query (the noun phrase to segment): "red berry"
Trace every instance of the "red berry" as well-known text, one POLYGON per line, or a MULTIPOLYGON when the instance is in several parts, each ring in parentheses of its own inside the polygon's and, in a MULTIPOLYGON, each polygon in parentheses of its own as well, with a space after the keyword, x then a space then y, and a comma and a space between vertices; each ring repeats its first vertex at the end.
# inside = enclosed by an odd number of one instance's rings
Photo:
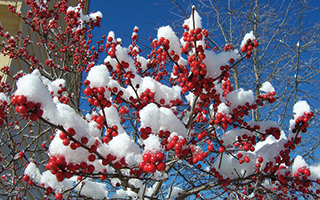
POLYGON ((65 158, 64 156, 59 156, 56 160, 57 164, 60 165, 66 165, 65 158))
POLYGON ((38 119, 38 115, 36 113, 32 113, 30 116, 30 120, 32 121, 36 121, 38 119))
POLYGON ((19 107, 18 111, 19 109, 19 113, 24 114, 26 114, 28 110, 27 107, 28 106, 23 105, 19 106, 19 107))
POLYGON ((24 182, 28 182, 30 178, 29 175, 28 176, 27 174, 23 176, 23 180, 24 182))
POLYGON ((310 176, 311 174, 310 170, 308 169, 304 169, 303 173, 307 176, 310 176))
POLYGON ((70 140, 66 138, 66 139, 63 140, 63 144, 66 146, 68 146, 70 144, 70 140))
POLYGON ((156 171, 156 167, 152 162, 151 164, 147 164, 147 168, 148 172, 153 173, 156 171))
POLYGON ((243 158, 246 163, 249 163, 250 162, 250 158, 248 156, 244 156, 243 158))
POLYGON ((51 192, 53 191, 51 187, 49 185, 49 188, 48 186, 46 190, 47 194, 53 193, 51 192))
POLYGON ((81 143, 86 144, 88 143, 88 138, 86 137, 81 137, 81 143))
POLYGON ((69 135, 74 136, 76 133, 74 129, 72 128, 68 128, 67 130, 68 134, 71 134, 69 135))
POLYGON ((208 145, 208 148, 207 146, 208 151, 213 151, 214 150, 214 146, 212 145, 208 145))
POLYGON ((156 155, 157 159, 161 161, 165 159, 165 157, 163 153, 159 152, 160 153, 156 153, 156 155))
POLYGON ((201 153, 197 155, 197 158, 199 161, 203 161, 205 158, 205 156, 201 153))
POLYGON ((97 116, 96 122, 99 124, 103 124, 105 120, 104 117, 105 116, 99 116, 98 118, 97 116))
POLYGON ((146 133, 149 134, 153 131, 152 130, 151 127, 146 127, 145 130, 146 133))
POLYGON ((100 94, 104 94, 105 90, 105 88, 104 87, 100 87, 99 86, 98 91, 100 94))
POLYGON ((91 162, 95 161, 96 157, 94 154, 90 154, 88 158, 89 161, 91 162))
POLYGON ((23 96, 25 95, 20 95, 19 97, 18 95, 17 101, 20 105, 21 103, 21 105, 26 103, 27 101, 27 97, 23 96))
POLYGON ((143 155, 143 160, 145 163, 149 163, 150 161, 151 155, 148 153, 147 153, 143 155))
POLYGON ((57 193, 55 196, 56 199, 58 200, 62 200, 63 197, 61 193, 57 193))
POLYGON ((84 83, 85 86, 89 86, 90 85, 90 81, 89 80, 85 80, 84 83))
POLYGON ((67 137, 66 133, 62 132, 60 132, 59 136, 61 140, 63 140, 67 138, 67 137))
POLYGON ((88 165, 88 170, 90 173, 94 172, 95 168, 93 165, 88 165))
POLYGON ((139 164, 139 168, 142 169, 143 169, 146 164, 145 162, 140 162, 139 164))
POLYGON ((219 152, 222 153, 225 151, 225 147, 224 146, 220 146, 219 148, 219 152))
POLYGON ((163 162, 159 162, 157 165, 157 170, 160 171, 164 171, 166 167, 166 164, 163 162))
POLYGON ((164 99, 160 99, 160 103, 163 104, 165 104, 165 100, 164 99))
POLYGON ((31 109, 32 108, 36 105, 32 102, 27 102, 26 107, 27 105, 27 108, 31 109))
POLYGON ((85 96, 91 96, 93 93, 92 89, 89 87, 88 87, 84 89, 84 92, 85 96))
POLYGON ((177 143, 174 145, 175 149, 176 150, 182 150, 182 146, 181 143, 177 143))
POLYGON ((60 182, 64 180, 65 176, 63 172, 58 172, 54 175, 56 175, 57 182, 58 180, 60 182))
POLYGON ((39 117, 41 117, 43 113, 43 110, 39 109, 36 111, 36 115, 39 117))
POLYGON ((95 152, 97 150, 97 146, 96 145, 92 145, 90 148, 91 152, 95 152))
POLYGON ((151 164, 152 163, 156 163, 158 160, 159 159, 155 156, 151 156, 150 159, 151 164))

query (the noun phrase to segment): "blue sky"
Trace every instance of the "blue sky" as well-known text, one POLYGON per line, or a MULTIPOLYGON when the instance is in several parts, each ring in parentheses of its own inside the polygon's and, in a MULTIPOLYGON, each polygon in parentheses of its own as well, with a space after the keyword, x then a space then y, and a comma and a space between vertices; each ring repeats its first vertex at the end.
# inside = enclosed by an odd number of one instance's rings
POLYGON ((173 16, 169 10, 174 6, 165 0, 157 0, 153 1, 149 0, 141 0, 137 1, 125 0, 90 0, 89 12, 94 11, 100 11, 103 15, 103 19, 101 24, 101 28, 97 28, 94 33, 95 36, 106 34, 106 36, 110 30, 114 31, 116 38, 121 38, 124 46, 128 46, 131 42, 131 39, 130 39, 134 26, 138 26, 140 29, 139 34, 140 38, 147 38, 150 36, 155 39, 156 35, 155 28, 157 28, 168 24, 173 16))
MULTIPOLYGON (((150 36, 156 39, 156 28, 167 25, 172 23, 172 19, 176 18, 176 16, 170 12, 175 7, 167 0, 140 0, 136 1, 130 0, 90 0, 89 12, 96 11, 100 11, 103 15, 103 17, 100 28, 95 28, 94 35, 98 40, 101 35, 107 34, 111 30, 115 32, 116 38, 121 38, 124 46, 128 46, 131 42, 130 36, 135 25, 140 28, 139 37, 146 39, 150 36)), ((181 6, 185 9, 190 2, 191 2, 197 5, 197 1, 187 0, 177 0, 181 6)), ((309 0, 309 6, 320 8, 320 0, 309 0)), ((311 21, 319 19, 320 11, 313 11, 311 21)), ((270 2, 276 2, 276 0, 271 0, 270 2)))

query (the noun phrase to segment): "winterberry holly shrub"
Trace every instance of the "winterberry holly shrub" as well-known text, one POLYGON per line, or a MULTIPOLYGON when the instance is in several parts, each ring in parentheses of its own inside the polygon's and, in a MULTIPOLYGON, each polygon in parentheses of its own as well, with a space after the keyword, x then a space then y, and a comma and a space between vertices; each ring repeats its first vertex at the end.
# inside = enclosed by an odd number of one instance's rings
POLYGON ((308 165, 301 156, 292 157, 292 152, 300 142, 314 116, 306 101, 298 101, 293 108, 293 118, 288 122, 289 130, 283 130, 275 121, 252 121, 252 111, 267 104, 272 104, 278 99, 271 83, 265 82, 260 89, 260 94, 256 100, 252 90, 233 89, 229 71, 245 59, 250 59, 254 48, 259 48, 259 44, 252 32, 245 35, 239 51, 228 44, 221 53, 209 48, 207 39, 209 33, 201 26, 201 18, 193 7, 190 17, 184 21, 182 36, 178 37, 170 26, 159 27, 157 37, 150 41, 150 54, 142 55, 138 42, 139 27, 134 27, 130 47, 125 47, 112 31, 100 39, 96 45, 92 45, 92 29, 100 25, 102 14, 98 12, 86 16, 82 12, 84 4, 81 0, 77 7, 67 7, 67 1, 59 1, 51 8, 46 1, 25 0, 31 9, 25 14, 16 13, 15 8, 9 4, 9 10, 19 16, 40 40, 36 45, 49 54, 44 64, 30 51, 31 37, 20 33, 14 37, 1 30, 0 35, 8 40, 1 43, 1 54, 23 61, 29 70, 13 74, 7 65, 1 68, 3 75, 12 78, 12 84, 1 82, 0 126, 10 140, 1 140, 1 180, 3 187, 1 195, 18 198, 42 197, 46 199, 68 199, 72 198, 105 199, 180 199, 193 198, 208 199, 228 197, 232 199, 296 199, 300 197, 315 199, 320 198, 320 165, 308 165), (68 89, 70 81, 77 73, 84 74, 82 86, 72 90, 68 89), (74 96, 80 92, 88 105, 71 106, 74 96), (59 17, 64 18, 65 30, 58 27, 59 17), (107 55, 102 64, 98 64, 98 59, 105 51, 107 55))

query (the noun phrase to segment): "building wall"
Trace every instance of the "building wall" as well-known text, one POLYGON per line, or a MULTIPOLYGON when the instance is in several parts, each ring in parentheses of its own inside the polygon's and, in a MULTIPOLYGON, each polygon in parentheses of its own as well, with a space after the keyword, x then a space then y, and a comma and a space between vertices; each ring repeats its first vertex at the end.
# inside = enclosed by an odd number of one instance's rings
MULTIPOLYGON (((20 29, 21 31, 22 29, 22 25, 23 23, 21 19, 15 14, 11 13, 8 9, 8 4, 10 4, 16 7, 17 11, 20 11, 22 6, 22 0, 12 0, 8 1, 4 0, 0 0, 0 21, 4 32, 9 32, 11 36, 12 35, 16 35, 20 29)), ((12 60, 8 56, 0 55, 0 68, 4 66, 11 66, 12 60)), ((0 43, 2 40, 6 40, 6 38, 1 38, 0 36, 0 43)), ((3 81, 7 80, 6 79, 6 75, 2 80, 3 81)))

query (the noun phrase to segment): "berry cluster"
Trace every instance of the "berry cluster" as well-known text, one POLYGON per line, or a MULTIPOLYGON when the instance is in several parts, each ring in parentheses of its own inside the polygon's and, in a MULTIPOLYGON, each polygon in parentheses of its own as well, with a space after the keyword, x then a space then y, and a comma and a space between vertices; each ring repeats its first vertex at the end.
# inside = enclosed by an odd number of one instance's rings
POLYGON ((300 130, 304 133, 306 132, 308 127, 309 127, 308 121, 314 116, 314 113, 311 111, 307 113, 304 113, 304 116, 299 116, 295 121, 295 125, 293 130, 291 131, 294 133, 295 133, 299 130, 300 130))
POLYGON ((104 116, 102 115, 92 115, 91 119, 97 123, 97 128, 99 129, 103 129, 106 124, 106 121, 104 116))
POLYGON ((148 138, 151 133, 152 135, 152 128, 148 126, 146 127, 141 127, 140 130, 140 135, 141 133, 140 137, 144 140, 148 138))
POLYGON ((190 67, 190 71, 186 66, 180 65, 175 65, 173 71, 173 75, 177 76, 177 81, 182 88, 183 93, 189 91, 193 91, 195 95, 202 93, 204 89, 209 93, 213 88, 215 84, 212 84, 213 80, 212 78, 204 78, 207 74, 207 66, 203 61, 206 57, 204 52, 204 48, 201 44, 197 45, 197 41, 201 41, 208 36, 207 31, 204 29, 197 28, 196 30, 192 29, 185 25, 184 27, 185 31, 183 34, 183 40, 185 41, 185 45, 182 48, 182 53, 190 51, 194 51, 192 55, 188 56, 188 62, 190 67))
MULTIPOLYGON (((167 60, 168 56, 168 51, 170 48, 170 42, 169 40, 164 38, 165 37, 160 37, 158 41, 153 41, 156 42, 157 42, 157 46, 159 46, 162 48, 158 48, 157 53, 158 53, 157 58, 157 60, 163 63, 167 60)), ((178 54, 177 56, 173 50, 170 50, 170 55, 172 55, 172 59, 175 61, 178 61, 180 59, 178 54)))
POLYGON ((60 102, 64 104, 68 104, 70 99, 66 96, 65 97, 64 93, 66 90, 65 86, 64 88, 62 84, 60 84, 58 85, 60 89, 56 91, 50 91, 50 93, 52 96, 52 98, 57 97, 60 102))
POLYGON ((256 137, 255 135, 249 136, 246 134, 241 135, 243 136, 239 136, 238 135, 237 140, 233 145, 237 148, 242 149, 245 151, 250 151, 254 152, 255 148, 254 146, 256 145, 256 137))
MULTIPOLYGON (((229 44, 226 44, 224 48, 225 53, 226 52, 229 51, 233 49, 233 46, 229 44)), ((230 61, 232 64, 234 61, 234 60, 233 58, 233 62, 231 61, 230 61)))
POLYGON ((245 46, 241 47, 241 52, 245 53, 246 51, 246 56, 247 58, 251 58, 252 54, 253 47, 258 47, 259 45, 259 44, 255 38, 254 40, 248 39, 244 45, 245 46))
POLYGON ((29 117, 31 121, 35 121, 40 117, 42 116, 43 112, 41 108, 41 104, 39 103, 34 103, 30 101, 28 101, 26 96, 22 95, 12 95, 12 105, 17 107, 15 109, 17 113, 26 118, 29 117))
POLYGON ((32 180, 31 181, 29 174, 28 176, 27 174, 23 176, 22 179, 23 181, 28 183, 28 185, 33 186, 34 184, 32 180))
POLYGON ((92 88, 88 85, 90 85, 90 81, 88 80, 86 80, 84 84, 87 86, 84 90, 83 93, 84 91, 85 96, 89 97, 88 100, 88 104, 89 102, 90 106, 94 105, 94 106, 103 108, 112 106, 110 101, 106 99, 105 94, 105 88, 101 86, 97 88, 92 88))
POLYGON ((275 91, 271 91, 273 92, 269 92, 265 94, 262 94, 258 95, 258 99, 256 101, 257 104, 261 106, 263 106, 263 101, 267 101, 271 104, 275 102, 276 101, 275 94, 276 94, 275 91))
POLYGON ((184 46, 182 47, 181 52, 184 53, 188 52, 190 49, 195 47, 194 44, 197 41, 201 41, 204 39, 202 38, 207 38, 209 35, 208 31, 205 29, 198 28, 194 30, 195 29, 189 29, 191 28, 187 25, 185 25, 182 27, 186 30, 185 31, 183 34, 183 40, 186 42, 184 46))
POLYGON ((56 157, 57 156, 51 156, 48 163, 47 162, 46 168, 47 170, 51 170, 49 171, 56 176, 57 181, 61 182, 62 181, 66 178, 71 178, 72 176, 72 172, 76 171, 75 170, 75 166, 74 168, 73 165, 70 164, 70 165, 66 163, 65 158, 64 156, 60 156, 56 157))
POLYGON ((139 167, 143 172, 148 173, 153 173, 157 170, 162 172, 163 171, 165 170, 166 166, 165 162, 164 161, 165 157, 163 153, 161 152, 154 153, 154 152, 143 153, 143 162, 141 162, 139 163, 139 167))
POLYGON ((115 125, 110 128, 108 128, 103 139, 103 142, 107 144, 109 143, 109 140, 110 142, 112 138, 117 136, 118 134, 118 127, 115 125))
POLYGON ((111 58, 115 58, 116 53, 116 49, 117 43, 113 37, 112 36, 108 36, 107 40, 108 42, 107 44, 106 42, 105 49, 106 52, 108 48, 109 49, 108 54, 111 58))
POLYGON ((72 143, 70 144, 70 139, 72 137, 76 134, 76 132, 73 128, 69 128, 68 127, 67 132, 68 133, 62 132, 59 133, 59 137, 62 141, 65 146, 68 146, 69 144, 71 149, 74 150, 79 147, 80 147, 80 143, 74 143, 74 142, 72 143))
POLYGON ((4 124, 5 122, 6 117, 8 113, 8 109, 7 105, 8 105, 7 101, 3 100, 0 100, 0 126, 4 124))
POLYGON ((271 127, 267 129, 266 128, 265 134, 262 135, 262 140, 266 140, 264 139, 269 135, 273 135, 277 140, 281 138, 280 137, 281 132, 279 128, 277 127, 271 127))
MULTIPOLYGON (((246 122, 243 120, 245 115, 246 116, 249 115, 249 111, 257 108, 257 105, 255 104, 251 104, 247 102, 243 105, 239 105, 235 108, 233 109, 231 115, 232 113, 232 122, 237 122, 245 127, 250 130, 258 129, 256 125, 256 127, 250 127, 247 122, 246 122)), ((235 128, 238 126, 234 125, 234 129, 235 128)))
POLYGON ((230 117, 226 114, 221 113, 217 113, 215 117, 210 119, 209 124, 212 125, 217 125, 222 126, 220 127, 224 130, 228 130, 227 129, 229 125, 229 123, 230 125, 232 121, 230 117))
POLYGON ((182 158, 183 156, 187 156, 190 152, 189 144, 188 144, 186 139, 177 137, 176 135, 172 137, 170 141, 166 144, 165 149, 167 151, 174 150, 175 153, 177 158, 182 158))

